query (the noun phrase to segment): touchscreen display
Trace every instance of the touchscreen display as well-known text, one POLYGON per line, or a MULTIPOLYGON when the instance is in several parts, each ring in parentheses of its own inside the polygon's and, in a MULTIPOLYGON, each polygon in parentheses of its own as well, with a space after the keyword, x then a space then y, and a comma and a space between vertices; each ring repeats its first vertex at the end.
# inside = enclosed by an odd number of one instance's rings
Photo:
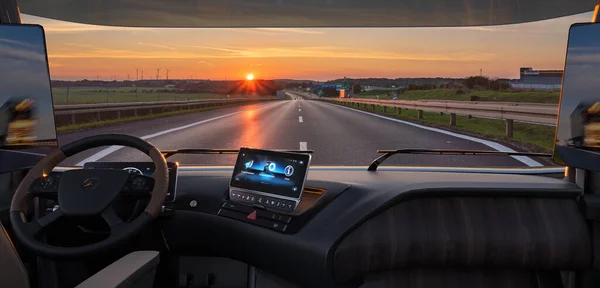
POLYGON ((300 154, 242 148, 239 152, 231 182, 232 187, 267 193, 282 196, 298 199, 301 196, 310 160, 310 154, 300 154))

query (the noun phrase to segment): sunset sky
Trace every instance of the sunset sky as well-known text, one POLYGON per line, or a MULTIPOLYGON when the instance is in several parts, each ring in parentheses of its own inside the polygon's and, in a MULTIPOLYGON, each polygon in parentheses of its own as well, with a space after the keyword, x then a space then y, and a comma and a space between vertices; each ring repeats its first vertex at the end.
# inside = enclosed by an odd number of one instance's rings
MULTIPOLYGON (((242 79, 252 72, 257 79, 291 78, 296 79, 325 80, 344 77, 461 77, 479 74, 480 68, 486 76, 518 78, 519 67, 531 66, 535 69, 563 69, 568 30, 571 23, 591 21, 592 16, 590 12, 573 16, 525 24, 484 27, 446 28, 369 28, 307 29, 285 28, 203 29, 129 28, 83 25, 23 15, 23 22, 41 24, 46 32, 51 75, 54 80, 96 79, 109 80, 114 76, 119 80, 136 77, 136 68, 144 71, 144 78, 156 79, 156 68, 170 69, 169 79, 242 79)), ((163 69, 160 74, 161 80, 166 76, 163 69)))

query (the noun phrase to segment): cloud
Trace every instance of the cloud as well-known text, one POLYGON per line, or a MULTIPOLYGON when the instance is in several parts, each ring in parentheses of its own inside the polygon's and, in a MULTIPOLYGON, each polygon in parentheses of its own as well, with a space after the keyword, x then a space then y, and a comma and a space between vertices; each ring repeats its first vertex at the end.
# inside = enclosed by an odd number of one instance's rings
POLYGON ((200 64, 204 64, 209 66, 213 66, 215 65, 209 62, 203 61, 199 61, 196 63, 200 64))
POLYGON ((201 49, 214 50, 218 51, 227 52, 242 53, 246 52, 246 51, 242 49, 238 49, 226 47, 215 47, 209 46, 191 45, 172 45, 174 46, 186 48, 192 48, 201 49))
POLYGON ((310 46, 290 48, 282 47, 251 48, 245 49, 234 49, 227 47, 195 46, 174 45, 178 47, 195 48, 186 50, 180 49, 175 52, 153 51, 140 51, 104 48, 73 44, 72 46, 81 48, 74 51, 53 52, 49 54, 50 59, 67 58, 118 58, 141 59, 224 59, 247 58, 328 58, 361 59, 401 60, 424 61, 452 61, 456 62, 467 61, 489 61, 494 59, 495 54, 491 53, 456 52, 452 53, 409 53, 389 52, 348 47, 328 46, 310 46), (196 49, 215 50, 228 53, 199 53, 196 49))
POLYGON ((177 49, 174 48, 169 46, 153 44, 149 43, 138 42, 137 44, 140 45, 152 47, 164 49, 173 50, 173 51, 177 49))
POLYGON ((25 48, 32 49, 44 49, 44 48, 41 43, 41 40, 37 45, 32 43, 24 42, 12 39, 4 38, 0 38, 0 42, 7 44, 18 46, 21 46, 25 48))
MULTIPOLYGON (((588 64, 590 65, 594 64, 596 65, 600 65, 600 53, 582 53, 580 54, 572 54, 568 55, 568 59, 567 68, 568 70, 570 67, 570 65, 584 65, 588 64)), ((597 78, 597 75, 593 75, 596 76, 597 78)))
POLYGON ((45 63, 46 59, 45 55, 40 52, 30 50, 26 50, 17 48, 7 45, 0 44, 0 59, 5 59, 0 62, 4 63, 4 61, 12 60, 21 61, 32 61, 45 63))

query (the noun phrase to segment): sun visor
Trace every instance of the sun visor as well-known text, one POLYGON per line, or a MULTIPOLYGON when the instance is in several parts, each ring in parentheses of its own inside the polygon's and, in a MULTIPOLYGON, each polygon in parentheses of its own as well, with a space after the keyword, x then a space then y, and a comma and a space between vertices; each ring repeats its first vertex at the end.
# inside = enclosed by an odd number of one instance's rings
POLYGON ((344 0, 194 0, 181 1, 161 0, 92 0, 88 1, 74 0, 19 0, 20 11, 25 14, 65 21, 99 25, 143 27, 440 27, 496 25, 522 23, 549 19, 592 11, 597 0, 529 0, 525 1, 503 0, 488 1, 468 0, 344 0))

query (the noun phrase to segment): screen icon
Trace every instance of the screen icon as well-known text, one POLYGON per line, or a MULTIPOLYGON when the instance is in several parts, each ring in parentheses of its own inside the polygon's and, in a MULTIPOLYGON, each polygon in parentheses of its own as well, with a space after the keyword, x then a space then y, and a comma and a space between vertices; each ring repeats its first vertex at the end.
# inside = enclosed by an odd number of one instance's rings
POLYGON ((267 161, 263 169, 264 172, 271 172, 275 170, 276 166, 276 164, 270 161, 267 161))
POLYGON ((244 164, 246 169, 251 168, 253 164, 253 160, 252 160, 248 162, 247 162, 244 164))
POLYGON ((284 172, 287 177, 289 177, 293 175, 294 171, 294 170, 293 166, 289 165, 285 167, 284 172))

